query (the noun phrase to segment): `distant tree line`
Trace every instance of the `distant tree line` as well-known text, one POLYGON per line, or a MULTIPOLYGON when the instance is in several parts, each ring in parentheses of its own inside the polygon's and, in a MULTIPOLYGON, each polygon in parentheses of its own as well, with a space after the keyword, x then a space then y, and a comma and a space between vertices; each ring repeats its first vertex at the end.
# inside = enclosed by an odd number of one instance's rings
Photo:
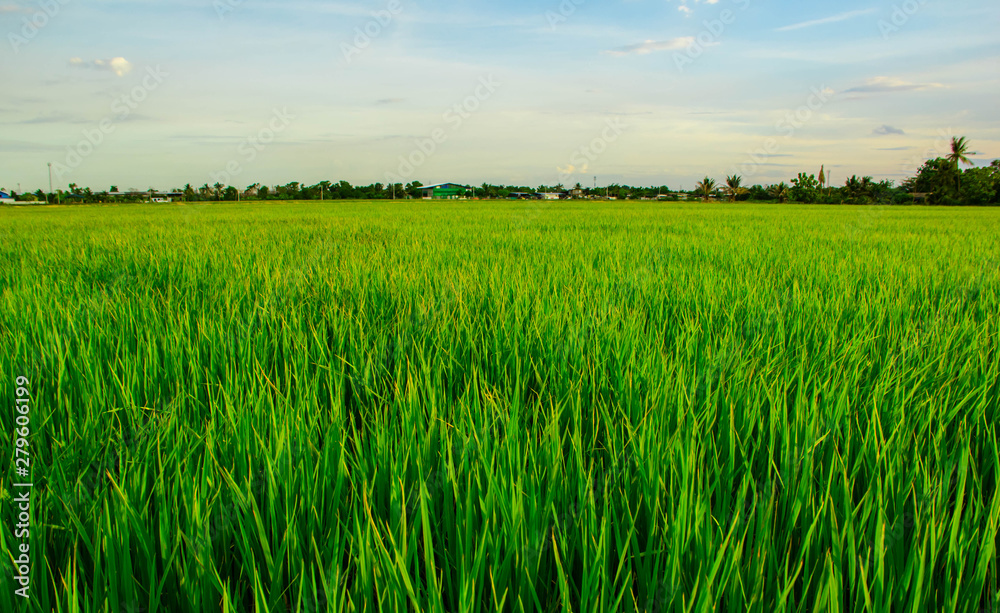
MULTIPOLYGON (((899 186, 890 180, 876 181, 870 176, 848 178, 843 186, 835 187, 828 183, 825 169, 821 168, 819 176, 801 172, 787 183, 744 186, 742 176, 727 176, 724 185, 707 176, 691 192, 676 192, 665 186, 639 187, 616 184, 588 189, 577 183, 571 189, 561 185, 521 186, 484 184, 467 189, 466 197, 485 199, 506 199, 520 193, 555 192, 578 198, 647 199, 677 200, 681 196, 696 196, 706 201, 718 200, 758 202, 836 204, 899 204, 924 203, 942 205, 1000 206, 1000 160, 994 160, 989 167, 961 168, 972 165, 968 141, 964 137, 951 139, 951 154, 926 161, 914 177, 907 178, 899 186)), ((296 182, 271 187, 257 183, 243 189, 219 183, 195 187, 190 184, 171 191, 187 202, 262 200, 374 200, 420 198, 423 184, 419 182, 357 186, 342 180, 306 185, 296 182)), ((71 182, 68 190, 47 194, 42 191, 14 195, 17 200, 27 202, 96 203, 148 201, 157 190, 119 192, 117 186, 100 193, 71 182)))
MULTIPOLYGON (((188 184, 182 188, 173 188, 170 193, 179 194, 179 200, 191 202, 258 200, 383 199, 417 197, 422 184, 418 182, 392 185, 377 183, 365 186, 353 186, 347 181, 323 181, 315 185, 309 186, 296 182, 270 187, 259 183, 248 186, 244 189, 219 183, 197 187, 188 184)), ((96 192, 71 182, 68 190, 59 190, 52 194, 47 194, 41 190, 28 194, 15 195, 19 201, 44 201, 68 203, 78 202, 83 203, 144 202, 163 191, 151 188, 144 191, 134 190, 119 192, 117 186, 112 186, 108 191, 96 192)))
POLYGON ((789 202, 827 204, 908 204, 918 202, 939 205, 992 206, 1000 205, 1000 160, 994 160, 989 167, 962 168, 963 165, 972 166, 968 140, 956 137, 951 140, 951 154, 924 162, 914 177, 907 178, 898 186, 891 180, 876 181, 871 177, 850 176, 840 188, 828 185, 823 167, 818 176, 801 172, 788 183, 744 187, 740 176, 727 177, 724 186, 708 176, 697 184, 694 193, 705 201, 721 198, 733 201, 789 202))

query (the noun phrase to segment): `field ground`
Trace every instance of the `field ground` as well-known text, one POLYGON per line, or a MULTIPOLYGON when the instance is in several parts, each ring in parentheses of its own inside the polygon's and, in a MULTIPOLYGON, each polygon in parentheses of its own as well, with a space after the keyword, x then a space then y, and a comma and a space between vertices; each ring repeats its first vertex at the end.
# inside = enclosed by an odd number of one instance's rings
MULTIPOLYGON (((1000 365, 1000 209, 569 202, 336 202, 2 209, 0 216, 0 389, 9 407, 18 374, 31 379, 32 581, 30 606, 4 588, 0 609, 59 611, 756 611, 1000 611, 998 566, 1000 365)), ((0 562, 10 578, 14 553, 11 471, 4 471, 0 562)), ((4 411, 1 455, 13 468, 14 412, 4 411)))

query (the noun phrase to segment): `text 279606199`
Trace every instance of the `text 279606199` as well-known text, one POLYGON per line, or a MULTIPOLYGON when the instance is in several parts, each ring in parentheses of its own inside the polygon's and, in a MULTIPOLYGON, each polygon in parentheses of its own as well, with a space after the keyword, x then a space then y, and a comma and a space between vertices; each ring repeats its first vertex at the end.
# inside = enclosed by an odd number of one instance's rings
POLYGON ((15 421, 15 470, 18 482, 14 483, 14 488, 17 492, 12 501, 16 520, 14 533, 18 556, 14 559, 16 572, 14 579, 21 587, 15 590, 16 595, 29 599, 31 561, 30 552, 30 497, 32 485, 29 445, 31 400, 29 388, 30 381, 24 375, 16 378, 15 421))

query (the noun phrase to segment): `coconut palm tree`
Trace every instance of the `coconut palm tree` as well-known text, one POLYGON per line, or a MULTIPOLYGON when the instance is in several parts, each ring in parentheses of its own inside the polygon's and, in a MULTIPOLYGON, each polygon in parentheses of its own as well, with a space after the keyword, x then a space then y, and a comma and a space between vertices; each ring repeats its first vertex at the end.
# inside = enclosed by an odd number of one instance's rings
POLYGON ((845 181, 844 192, 849 200, 853 200, 860 199, 863 195, 862 181, 855 175, 853 175, 845 181))
POLYGON ((852 175, 845 183, 843 190, 848 199, 856 204, 868 204, 875 200, 877 184, 871 176, 865 176, 859 179, 856 175, 852 175))
POLYGON ((701 194, 706 203, 716 188, 716 181, 706 176, 704 180, 696 184, 695 189, 696 193, 701 194))
POLYGON ((969 165, 973 165, 973 162, 966 156, 971 155, 976 155, 976 153, 969 151, 969 143, 965 137, 953 137, 951 143, 951 154, 947 158, 957 167, 960 162, 969 165))
POLYGON ((730 198, 730 202, 734 202, 738 196, 749 192, 749 190, 741 186, 742 181, 742 177, 735 175, 726 177, 727 186, 724 190, 730 198))
POLYGON ((973 162, 966 156, 973 155, 977 153, 969 151, 969 144, 966 137, 953 137, 951 143, 951 153, 946 158, 951 162, 956 173, 956 184, 960 195, 961 192, 961 177, 960 162, 972 166, 973 162))
POLYGON ((778 184, 770 186, 768 190, 769 195, 776 199, 781 203, 785 203, 789 196, 789 187, 784 181, 778 184))

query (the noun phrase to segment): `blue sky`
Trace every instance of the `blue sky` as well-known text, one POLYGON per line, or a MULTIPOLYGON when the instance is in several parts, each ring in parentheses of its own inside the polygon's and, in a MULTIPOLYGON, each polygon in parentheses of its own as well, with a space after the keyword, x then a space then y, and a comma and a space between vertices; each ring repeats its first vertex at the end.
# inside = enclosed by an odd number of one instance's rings
POLYGON ((527 2, 374 0, 361 2, 235 0, 171 1, 0 0, 0 29, 4 95, 0 97, 0 187, 31 189, 48 186, 47 163, 54 162, 56 187, 76 183, 96 188, 166 188, 219 181, 239 186, 342 179, 365 184, 389 179, 529 184, 616 182, 690 189, 700 177, 740 173, 749 184, 774 182, 826 167, 838 185, 851 173, 898 180, 914 172, 921 159, 943 154, 949 135, 969 136, 979 164, 1000 156, 996 101, 1000 88, 1000 5, 994 0, 814 3, 750 0, 550 0, 527 2))

